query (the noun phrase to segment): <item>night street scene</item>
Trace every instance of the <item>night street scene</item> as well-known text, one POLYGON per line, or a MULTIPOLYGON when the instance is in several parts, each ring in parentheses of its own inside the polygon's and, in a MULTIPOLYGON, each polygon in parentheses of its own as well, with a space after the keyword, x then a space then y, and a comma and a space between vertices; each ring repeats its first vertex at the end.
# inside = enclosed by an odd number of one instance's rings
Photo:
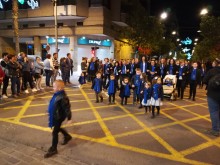
POLYGON ((48 0, 0 0, 0 165, 220 165, 220 148, 220 0, 214 0, 48 0))

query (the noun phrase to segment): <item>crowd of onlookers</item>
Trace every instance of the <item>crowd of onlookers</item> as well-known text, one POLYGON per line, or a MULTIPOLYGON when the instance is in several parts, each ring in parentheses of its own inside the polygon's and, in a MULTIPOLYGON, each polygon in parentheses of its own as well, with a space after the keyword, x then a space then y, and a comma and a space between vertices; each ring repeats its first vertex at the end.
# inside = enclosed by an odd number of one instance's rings
POLYGON ((18 56, 9 54, 7 53, 3 53, 2 56, 0 68, 0 90, 2 87, 2 91, 0 95, 1 98, 6 99, 8 98, 7 90, 10 82, 11 82, 11 96, 15 98, 21 95, 21 93, 29 93, 28 87, 32 92, 36 92, 44 89, 42 86, 42 79, 45 74, 45 80, 46 88, 51 87, 53 83, 56 79, 57 75, 60 74, 59 70, 61 70, 62 78, 65 84, 70 83, 70 75, 73 74, 73 61, 69 52, 66 58, 62 58, 59 62, 58 59, 58 54, 54 53, 53 55, 49 54, 46 55, 46 58, 43 62, 40 57, 33 58, 29 57, 22 51, 18 56))

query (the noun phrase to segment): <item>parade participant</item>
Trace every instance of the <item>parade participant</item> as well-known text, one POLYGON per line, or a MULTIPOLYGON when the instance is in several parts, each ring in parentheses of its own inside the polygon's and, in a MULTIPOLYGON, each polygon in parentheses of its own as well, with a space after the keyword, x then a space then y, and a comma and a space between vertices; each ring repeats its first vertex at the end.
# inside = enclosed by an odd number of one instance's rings
POLYGON ((150 113, 151 111, 151 83, 149 82, 145 82, 144 87, 144 88, 141 92, 143 96, 142 104, 145 108, 145 113, 147 113, 148 109, 150 113))
POLYGON ((201 75, 200 88, 202 89, 204 84, 203 81, 204 78, 206 73, 206 68, 205 64, 201 64, 201 75))
POLYGON ((141 70, 142 73, 147 74, 148 68, 148 63, 146 61, 145 55, 144 57, 143 55, 140 63, 139 66, 141 70))
POLYGON ((192 66, 193 66, 189 72, 189 77, 190 75, 189 79, 190 87, 189 99, 191 99, 192 96, 193 101, 195 101, 196 91, 197 86, 201 80, 201 71, 197 68, 198 66, 197 62, 194 62, 192 66))
POLYGON ((7 65, 9 61, 8 57, 8 53, 3 53, 2 56, 3 58, 1 62, 1 66, 5 74, 4 79, 3 77, 3 82, 2 97, 3 99, 7 99, 8 98, 7 93, 7 89, 9 82, 10 77, 9 74, 9 70, 7 65))
POLYGON ((118 83, 119 82, 115 79, 115 75, 113 74, 111 75, 110 76, 110 80, 107 84, 105 88, 108 89, 109 100, 109 104, 113 103, 114 105, 115 103, 115 95, 117 90, 119 90, 118 83))
POLYGON ((50 101, 48 108, 49 122, 49 127, 53 129, 52 134, 52 145, 44 156, 44 158, 48 158, 58 153, 57 151, 58 139, 58 133, 61 132, 64 136, 64 138, 62 144, 63 145, 67 144, 72 138, 65 129, 61 128, 61 126, 64 120, 67 119, 69 124, 71 121, 72 114, 71 116, 71 111, 70 107, 71 107, 69 99, 64 90, 64 82, 61 80, 56 80, 53 84, 53 88, 54 94, 51 100, 50 101))
POLYGON ((98 72, 98 67, 96 63, 96 59, 93 57, 92 56, 91 61, 89 64, 88 69, 88 74, 90 77, 88 78, 91 78, 91 82, 92 80, 92 83, 95 78, 97 70, 98 72))
POLYGON ((160 113, 160 107, 162 103, 161 101, 163 100, 163 89, 161 83, 161 78, 155 77, 152 81, 153 86, 152 87, 151 101, 152 109, 152 117, 151 117, 152 119, 155 118, 155 107, 157 110, 157 115, 161 114, 160 113))
POLYGON ((160 76, 162 80, 163 83, 163 80, 166 74, 166 62, 164 58, 163 57, 160 61, 160 76))
POLYGON ((140 93, 142 89, 143 79, 141 71, 141 69, 137 68, 136 70, 136 74, 132 77, 131 82, 133 90, 133 105, 134 105, 138 104, 136 103, 140 101, 140 107, 138 108, 142 108, 142 106, 140 98, 141 93, 140 93))
POLYGON ((121 74, 121 68, 118 61, 116 61, 113 69, 113 73, 115 76, 115 78, 117 81, 118 82, 120 74, 121 74))
POLYGON ((166 69, 167 73, 167 74, 174 75, 176 74, 176 67, 174 59, 170 59, 169 62, 169 64, 166 69))
POLYGON ((134 71, 136 70, 135 65, 135 59, 132 59, 130 65, 129 63, 130 67, 129 65, 130 71, 130 79, 134 76, 136 72, 134 71))
POLYGON ((121 72, 121 84, 122 82, 123 81, 125 77, 129 77, 128 72, 129 74, 129 67, 126 62, 126 60, 124 60, 122 61, 121 72))
POLYGON ((78 81, 81 86, 84 84, 86 84, 86 81, 84 73, 83 74, 83 71, 79 77, 78 81))
POLYGON ((36 60, 34 64, 34 68, 35 72, 34 76, 36 80, 36 89, 39 90, 43 90, 42 85, 41 87, 41 82, 43 75, 43 71, 44 67, 43 63, 42 63, 40 58, 38 57, 36 57, 36 60))
POLYGON ((127 105, 127 100, 130 96, 131 92, 130 94, 130 89, 131 87, 129 83, 129 78, 127 77, 125 77, 122 82, 122 84, 120 88, 120 92, 119 95, 121 99, 121 105, 127 105))
POLYGON ((103 66, 103 82, 105 86, 108 79, 109 82, 110 78, 110 69, 112 66, 111 65, 113 64, 109 63, 109 59, 107 58, 104 59, 105 64, 103 66))
POLYGON ((93 89, 95 93, 96 99, 96 103, 99 103, 99 97, 101 99, 100 102, 103 102, 102 90, 103 84, 103 80, 101 78, 101 74, 102 73, 98 72, 96 73, 96 77, 93 81, 91 89, 93 89))
POLYGON ((159 72, 159 70, 155 63, 155 61, 156 60, 152 59, 149 67, 149 76, 150 82, 159 72))
POLYGON ((176 73, 177 73, 177 84, 178 98, 179 96, 182 100, 183 99, 185 87, 186 81, 186 75, 187 69, 184 64, 184 61, 182 60, 180 60, 180 65, 176 73))

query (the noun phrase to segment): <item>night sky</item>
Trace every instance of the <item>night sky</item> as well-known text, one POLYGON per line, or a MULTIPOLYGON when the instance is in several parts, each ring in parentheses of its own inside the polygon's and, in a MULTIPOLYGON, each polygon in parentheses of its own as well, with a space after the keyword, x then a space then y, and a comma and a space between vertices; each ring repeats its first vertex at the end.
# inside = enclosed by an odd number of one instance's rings
POLYGON ((197 32, 199 30, 200 16, 199 14, 202 8, 207 7, 211 9, 210 15, 220 16, 220 0, 151 0, 150 3, 151 3, 150 8, 150 14, 154 16, 158 16, 159 17, 162 12, 168 10, 166 9, 170 10, 170 13, 169 13, 173 20, 173 17, 176 18, 178 26, 179 26, 179 34, 181 39, 182 39, 189 36, 189 37, 194 38, 198 35, 197 32))

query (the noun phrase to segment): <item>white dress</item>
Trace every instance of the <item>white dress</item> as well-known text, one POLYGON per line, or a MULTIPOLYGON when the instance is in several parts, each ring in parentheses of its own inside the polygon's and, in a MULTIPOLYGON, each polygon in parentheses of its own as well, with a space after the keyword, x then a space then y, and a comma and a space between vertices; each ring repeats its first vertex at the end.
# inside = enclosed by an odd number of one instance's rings
POLYGON ((142 101, 142 105, 145 106, 150 106, 151 104, 151 99, 148 99, 145 105, 144 100, 144 98, 142 101))
POLYGON ((161 106, 162 104, 161 98, 158 98, 156 101, 152 96, 151 99, 151 105, 154 106, 161 106))

